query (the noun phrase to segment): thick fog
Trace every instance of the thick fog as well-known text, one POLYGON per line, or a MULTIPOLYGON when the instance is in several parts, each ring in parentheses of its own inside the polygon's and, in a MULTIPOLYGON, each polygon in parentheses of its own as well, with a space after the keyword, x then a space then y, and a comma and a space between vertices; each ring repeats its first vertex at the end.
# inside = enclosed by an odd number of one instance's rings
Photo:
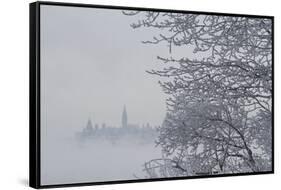
POLYGON ((55 6, 41 6, 41 13, 41 181, 44 185, 67 183, 93 182, 150 178, 207 175, 272 171, 272 54, 271 21, 268 19, 236 17, 220 17, 213 15, 171 14, 152 12, 126 12, 127 16, 120 10, 55 6), (156 147, 156 138, 160 146, 156 147))
POLYGON ((101 125, 104 123, 112 127, 120 127, 122 110, 125 104, 128 112, 128 124, 141 126, 148 123, 152 126, 160 126, 165 115, 165 97, 158 83, 158 79, 144 72, 153 68, 157 68, 156 56, 168 53, 166 47, 147 46, 141 43, 141 40, 145 40, 152 34, 148 31, 134 31, 129 25, 136 19, 123 15, 120 10, 113 10, 55 6, 49 6, 43 5, 41 9, 41 150, 42 184, 72 183, 129 179, 136 179, 137 174, 144 177, 141 171, 142 163, 160 155, 159 150, 154 148, 153 142, 144 146, 132 145, 129 141, 119 146, 106 143, 90 143, 82 148, 76 143, 75 134, 85 128, 89 118, 95 124, 101 125))

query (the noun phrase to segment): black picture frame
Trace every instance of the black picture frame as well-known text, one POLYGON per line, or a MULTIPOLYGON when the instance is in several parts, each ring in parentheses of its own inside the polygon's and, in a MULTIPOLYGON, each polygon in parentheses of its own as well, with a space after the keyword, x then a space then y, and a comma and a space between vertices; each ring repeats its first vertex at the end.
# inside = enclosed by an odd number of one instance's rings
POLYGON ((74 3, 48 2, 44 1, 30 3, 29 14, 29 22, 30 54, 30 88, 29 107, 30 109, 29 116, 30 125, 29 132, 29 183, 30 187, 37 188, 71 187, 78 186, 98 185, 115 184, 128 183, 145 182, 188 179, 221 177, 240 176, 251 175, 270 174, 274 174, 274 17, 271 16, 240 14, 223 13, 211 12, 191 11, 183 10, 175 10, 151 8, 131 7, 120 6, 98 5, 74 3), (244 173, 228 174, 206 175, 195 176, 175 177, 163 178, 147 179, 125 180, 81 183, 61 184, 51 185, 41 185, 41 169, 40 165, 41 161, 40 134, 40 120, 41 122, 40 113, 40 5, 64 6, 71 7, 78 7, 110 9, 124 10, 141 11, 170 12, 188 14, 201 14, 236 17, 265 18, 272 20, 272 87, 273 85, 272 92, 272 171, 267 171, 244 173))

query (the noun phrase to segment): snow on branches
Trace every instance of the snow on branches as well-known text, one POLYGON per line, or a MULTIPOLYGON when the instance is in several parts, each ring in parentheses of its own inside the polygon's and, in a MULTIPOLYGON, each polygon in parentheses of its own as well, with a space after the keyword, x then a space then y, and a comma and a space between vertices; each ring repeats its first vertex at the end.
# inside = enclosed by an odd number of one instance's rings
MULTIPOLYGON (((135 30, 141 27, 148 28, 154 28, 157 33, 149 40, 142 43, 157 45, 168 45, 170 56, 157 58, 164 63, 163 69, 157 70, 152 69, 146 72, 160 77, 160 84, 164 92, 170 95, 167 101, 167 115, 160 129, 160 135, 157 142, 161 146, 167 158, 173 160, 165 163, 178 163, 182 170, 176 168, 177 176, 181 172, 186 175, 196 175, 203 172, 233 173, 271 170, 271 151, 272 89, 272 23, 271 19, 236 16, 221 16, 202 14, 165 13, 144 11, 123 13, 129 16, 138 16, 139 20, 131 25, 135 30), (173 48, 189 49, 193 53, 184 55, 179 59, 173 48)), ((149 168, 145 169, 151 172, 149 168)))

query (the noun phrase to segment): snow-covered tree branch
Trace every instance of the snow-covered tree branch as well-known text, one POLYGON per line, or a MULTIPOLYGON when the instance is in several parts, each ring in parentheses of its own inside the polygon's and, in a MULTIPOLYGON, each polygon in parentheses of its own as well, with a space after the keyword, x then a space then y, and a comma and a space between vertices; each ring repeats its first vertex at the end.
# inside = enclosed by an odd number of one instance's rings
MULTIPOLYGON (((228 173, 266 171, 271 169, 271 148, 272 92, 272 24, 270 19, 242 17, 171 13, 141 12, 126 12, 123 14, 142 18, 131 25, 133 29, 144 28, 152 28, 158 33, 142 43, 152 45, 167 45, 170 53, 165 57, 156 57, 163 62, 163 69, 152 69, 146 72, 160 77, 160 84, 164 92, 168 94, 167 105, 167 114, 163 124, 159 129, 160 135, 157 142, 162 148, 166 158, 171 160, 167 164, 177 163, 182 169, 176 168, 177 176, 181 172, 186 175, 195 175, 206 172, 228 173), (178 48, 191 50, 192 54, 188 53, 180 58, 174 54, 178 48)), ((151 172, 146 164, 146 170, 151 172)))

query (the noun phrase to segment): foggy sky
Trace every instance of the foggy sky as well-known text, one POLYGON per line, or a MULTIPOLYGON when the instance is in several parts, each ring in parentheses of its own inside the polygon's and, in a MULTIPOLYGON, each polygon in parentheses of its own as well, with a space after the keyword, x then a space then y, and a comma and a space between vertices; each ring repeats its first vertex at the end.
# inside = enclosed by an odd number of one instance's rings
POLYGON ((71 132, 81 130, 86 124, 88 118, 91 118, 92 122, 101 124, 104 122, 109 125, 120 126, 123 106, 126 105, 128 114, 128 122, 134 124, 142 124, 148 122, 153 125, 161 125, 163 119, 165 115, 165 96, 158 83, 159 77, 150 75, 144 71, 161 67, 161 63, 156 58, 157 55, 167 55, 169 49, 165 46, 142 45, 141 41, 149 39, 153 36, 152 31, 145 29, 134 30, 129 25, 137 21, 137 17, 124 16, 120 10, 116 10, 70 7, 42 5, 41 8, 41 98, 42 134, 45 135, 52 133, 58 134, 64 132, 71 132))

